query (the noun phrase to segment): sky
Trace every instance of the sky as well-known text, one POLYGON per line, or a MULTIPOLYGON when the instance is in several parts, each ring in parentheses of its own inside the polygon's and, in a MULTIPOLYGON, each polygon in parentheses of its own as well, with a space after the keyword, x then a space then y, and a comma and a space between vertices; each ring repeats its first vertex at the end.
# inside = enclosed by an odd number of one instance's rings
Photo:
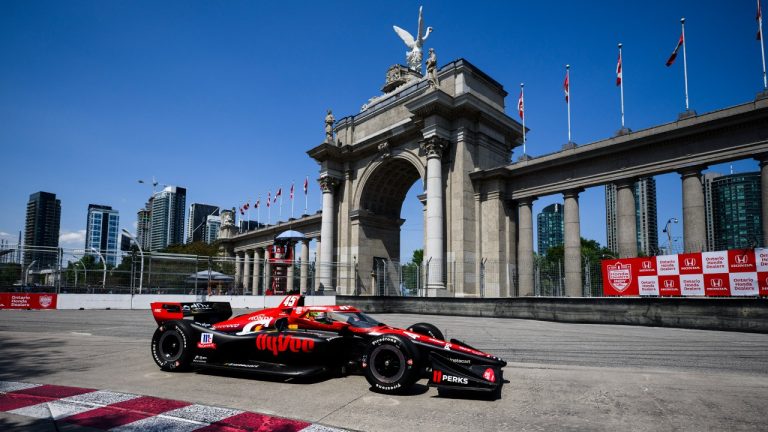
MULTIPOLYGON (((751 101, 763 86, 755 0, 610 2, 596 1, 501 2, 491 1, 288 1, 67 1, 7 0, 0 2, 0 165, 3 175, 0 190, 0 238, 14 243, 23 228, 28 195, 41 190, 55 193, 62 203, 60 247, 83 247, 88 203, 108 205, 120 211, 121 227, 135 232, 136 212, 152 193, 151 180, 187 188, 187 205, 197 202, 235 208, 283 188, 282 220, 291 216, 287 190, 296 182, 295 216, 304 212, 303 180, 309 176, 308 212, 320 210, 319 167, 305 152, 323 142, 325 111, 330 108, 337 119, 356 114, 367 100, 380 94, 388 66, 405 62, 406 48, 391 27, 395 24, 415 34, 419 4, 424 6, 424 24, 435 28, 424 45, 435 49, 440 66, 463 57, 501 83, 508 93, 506 113, 515 119, 520 82, 525 82, 527 153, 534 157, 559 150, 567 140, 567 119, 562 87, 566 64, 570 64, 572 140, 581 145, 611 137, 620 127, 619 89, 614 85, 618 43, 622 42, 626 125, 635 131, 674 121, 685 108, 682 53, 670 68, 664 65, 680 37, 680 18, 685 16, 690 105, 700 114, 751 101)), ((422 209, 416 197, 424 188, 418 180, 407 196, 402 211, 401 255, 405 261, 423 243, 422 209)), ((596 186, 581 194, 581 236, 606 243, 604 189, 596 186)), ((672 216, 682 219, 681 186, 678 174, 657 176, 659 231, 672 216)), ((709 168, 720 173, 756 171, 757 162, 749 160, 709 168)), ((540 197, 534 204, 534 214, 563 196, 540 197)), ((682 234, 682 222, 671 229, 676 239, 682 234)), ((276 207, 270 221, 279 219, 276 207)), ((259 220, 267 221, 264 207, 259 220)))

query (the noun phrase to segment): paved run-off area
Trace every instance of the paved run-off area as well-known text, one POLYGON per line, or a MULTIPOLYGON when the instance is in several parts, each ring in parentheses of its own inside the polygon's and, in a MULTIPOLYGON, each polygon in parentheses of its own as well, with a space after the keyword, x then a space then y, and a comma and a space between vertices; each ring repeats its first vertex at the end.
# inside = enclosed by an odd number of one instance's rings
MULTIPOLYGON (((363 376, 341 377, 304 385, 210 373, 168 373, 160 371, 150 357, 149 341, 155 326, 149 311, 4 311, 0 312, 0 381, 7 381, 76 387, 181 401, 185 403, 266 414, 342 428, 368 431, 421 430, 459 431, 556 430, 765 430, 765 402, 768 398, 768 335, 758 334, 624 326, 569 324, 525 320, 411 315, 374 315, 380 320, 399 327, 422 321, 436 323, 449 337, 461 339, 482 350, 496 354, 510 362, 505 371, 506 384, 501 400, 492 401, 439 398, 434 390, 419 385, 411 395, 387 396, 371 392, 363 376)), ((0 414, 0 430, 16 425, 34 426, 15 414, 0 414)))

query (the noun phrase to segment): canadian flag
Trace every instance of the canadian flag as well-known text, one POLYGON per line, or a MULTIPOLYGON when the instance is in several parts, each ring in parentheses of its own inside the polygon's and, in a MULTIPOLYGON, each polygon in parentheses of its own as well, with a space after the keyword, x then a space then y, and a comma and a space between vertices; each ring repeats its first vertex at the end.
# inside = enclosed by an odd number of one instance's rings
POLYGON ((569 100, 569 70, 567 70, 563 86, 564 90, 565 100, 568 104, 569 100))
POLYGON ((757 10, 756 19, 758 23, 758 31, 756 37, 757 40, 762 40, 762 20, 761 11, 760 0, 757 0, 757 10))
POLYGON ((681 34, 678 42, 674 50, 667 61, 666 64, 667 67, 671 66, 674 62, 677 56, 678 52, 680 48, 683 44, 684 42, 684 38, 682 34, 681 34))
POLYGON ((294 197, 294 184, 292 183, 290 190, 290 194, 289 196, 292 201, 294 197))
POLYGON ((305 180, 303 187, 304 189, 304 194, 307 195, 308 191, 308 177, 306 177, 305 180))
POLYGON ((521 91, 518 102, 518 109, 519 117, 524 120, 524 94, 522 88, 521 91))
POLYGON ((616 85, 619 86, 621 85, 623 75, 622 74, 622 61, 621 52, 619 52, 619 54, 616 69, 616 85))
POLYGON ((260 203, 260 199, 257 199, 254 205, 255 208, 259 208, 260 203))
POLYGON ((280 196, 282 195, 282 188, 279 188, 275 195, 274 200, 275 203, 280 196))
POLYGON ((270 207, 271 199, 271 192, 268 192, 268 196, 266 202, 267 207, 270 207))

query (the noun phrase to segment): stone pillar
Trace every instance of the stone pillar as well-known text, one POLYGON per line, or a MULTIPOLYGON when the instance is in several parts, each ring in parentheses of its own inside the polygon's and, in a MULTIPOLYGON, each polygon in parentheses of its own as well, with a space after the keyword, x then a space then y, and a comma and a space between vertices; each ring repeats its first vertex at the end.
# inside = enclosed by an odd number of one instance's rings
POLYGON ((425 152, 427 159, 427 191, 427 202, 426 241, 424 257, 424 264, 428 265, 427 284, 427 290, 445 290, 445 284, 443 276, 445 262, 444 255, 444 247, 445 243, 444 234, 444 201, 441 157, 443 153, 448 147, 450 141, 436 136, 432 136, 420 142, 421 149, 425 152))
POLYGON ((305 295, 308 285, 308 274, 309 240, 301 240, 301 253, 300 260, 301 258, 300 271, 300 292, 305 295))
POLYGON ((291 253, 290 255, 292 258, 291 264, 288 267, 286 273, 286 292, 291 292, 294 288, 294 265, 296 261, 295 258, 295 244, 291 242, 288 247, 291 248, 291 253))
POLYGON ((518 260, 518 290, 519 296, 530 296, 534 295, 534 262, 533 239, 533 225, 532 208, 533 198, 523 198, 518 201, 518 227, 519 233, 517 258, 518 260))
POLYGON ((762 247, 768 247, 768 155, 761 155, 758 159, 760 163, 761 181, 761 199, 762 201, 761 206, 762 208, 761 217, 763 238, 762 247))
POLYGON ((235 267, 235 288, 240 287, 242 283, 242 268, 243 256, 243 252, 236 252, 235 267))
POLYGON ((263 264, 264 268, 263 287, 264 293, 271 288, 271 267, 269 261, 269 253, 265 248, 264 255, 264 260, 263 264))
POLYGON ((634 194, 634 179, 625 179, 615 183, 617 188, 616 197, 617 221, 617 238, 619 258, 624 258, 637 257, 637 238, 636 215, 636 210, 634 194))
POLYGON ((251 288, 251 271, 253 251, 246 250, 244 253, 243 270, 243 295, 251 288))
POLYGON ((255 295, 259 294, 259 281, 261 277, 261 271, 263 264, 263 257, 264 253, 263 249, 258 249, 254 250, 252 285, 252 294, 255 295))
POLYGON ((701 172, 704 167, 693 167, 679 171, 682 182, 683 218, 684 242, 684 252, 699 252, 704 250, 706 242, 706 230, 704 193, 701 178, 701 172))
POLYGON ((568 297, 580 297, 583 295, 582 288, 582 264, 580 232, 579 195, 584 189, 577 189, 564 192, 564 258, 565 280, 565 295, 568 297))
POLYGON ((339 182, 336 178, 329 176, 322 176, 319 181, 322 191, 322 206, 321 237, 322 241, 318 266, 319 291, 334 291, 334 287, 332 283, 334 232, 335 218, 334 191, 339 182))

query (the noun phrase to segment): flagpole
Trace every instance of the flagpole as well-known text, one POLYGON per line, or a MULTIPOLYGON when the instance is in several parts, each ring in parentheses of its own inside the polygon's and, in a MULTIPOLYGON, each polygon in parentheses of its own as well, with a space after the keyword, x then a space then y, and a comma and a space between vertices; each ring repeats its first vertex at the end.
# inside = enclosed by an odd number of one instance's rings
POLYGON ((290 196, 291 202, 291 219, 295 218, 294 217, 294 192, 295 180, 292 184, 290 194, 292 195, 290 196))
POLYGON ((522 113, 523 111, 522 119, 523 141, 523 155, 527 155, 526 146, 526 139, 525 118, 525 112, 524 91, 524 83, 520 83, 521 91, 521 98, 523 106, 522 113))
POLYGON ((283 201, 282 186, 280 188, 280 194, 279 213, 279 219, 282 219, 282 205, 283 201))
POLYGON ((566 66, 566 74, 568 81, 568 87, 567 92, 568 90, 567 99, 567 106, 568 128, 568 144, 572 143, 571 136, 571 123, 570 102, 571 98, 570 91, 570 83, 569 70, 570 66, 568 63, 566 66))
POLYGON ((258 228, 260 224, 260 195, 257 200, 257 202, 259 205, 256 206, 257 212, 257 228, 258 228))
POLYGON ((685 18, 681 18, 681 23, 683 43, 683 50, 684 72, 685 96, 685 105, 686 111, 689 111, 689 105, 688 86, 687 69, 686 46, 686 41, 684 28, 685 18))
POLYGON ((624 81, 623 76, 623 69, 622 48, 622 44, 620 43, 618 44, 619 54, 619 59, 621 71, 621 75, 619 83, 620 83, 621 107, 621 126, 623 130, 625 127, 625 121, 624 100, 624 96, 623 85, 624 81))
POLYGON ((764 90, 768 90, 768 81, 766 78, 766 66, 764 45, 764 41, 762 27, 762 17, 760 4, 760 0, 757 0, 758 14, 759 35, 761 48, 762 60, 762 69, 764 86, 764 90))
POLYGON ((248 202, 248 205, 246 217, 246 232, 250 230, 250 205, 248 202))

